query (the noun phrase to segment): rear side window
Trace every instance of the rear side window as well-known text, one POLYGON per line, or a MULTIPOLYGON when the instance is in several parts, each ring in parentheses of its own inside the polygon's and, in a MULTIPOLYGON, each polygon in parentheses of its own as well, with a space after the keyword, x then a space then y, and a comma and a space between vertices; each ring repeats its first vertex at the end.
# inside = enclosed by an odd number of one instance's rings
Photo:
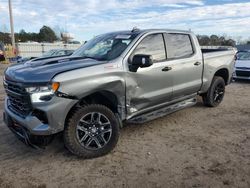
POLYGON ((185 58, 190 56, 194 53, 191 41, 189 35, 183 34, 165 34, 165 39, 167 50, 167 58, 170 59, 185 58))
POLYGON ((141 54, 146 55, 151 55, 153 59, 154 62, 158 62, 161 61, 166 60, 166 56, 164 43, 163 36, 162 34, 153 34, 145 37, 139 44, 136 48, 134 52, 133 51, 133 55, 141 54))

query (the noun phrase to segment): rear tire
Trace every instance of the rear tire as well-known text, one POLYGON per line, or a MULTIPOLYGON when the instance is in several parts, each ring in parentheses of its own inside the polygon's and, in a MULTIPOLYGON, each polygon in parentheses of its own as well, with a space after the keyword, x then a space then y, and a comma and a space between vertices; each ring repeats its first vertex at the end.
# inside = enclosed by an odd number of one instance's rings
POLYGON ((222 101, 224 97, 225 91, 225 82, 223 78, 218 76, 215 76, 213 79, 212 83, 207 93, 203 94, 202 96, 204 105, 210 107, 215 107, 219 105, 222 101))
POLYGON ((67 149, 72 153, 80 157, 87 158, 93 158, 97 157, 102 156, 110 152, 116 145, 118 141, 119 135, 119 121, 115 115, 110 109, 105 106, 96 104, 92 104, 79 108, 75 109, 75 110, 68 119, 65 127, 64 134, 64 142, 67 149))

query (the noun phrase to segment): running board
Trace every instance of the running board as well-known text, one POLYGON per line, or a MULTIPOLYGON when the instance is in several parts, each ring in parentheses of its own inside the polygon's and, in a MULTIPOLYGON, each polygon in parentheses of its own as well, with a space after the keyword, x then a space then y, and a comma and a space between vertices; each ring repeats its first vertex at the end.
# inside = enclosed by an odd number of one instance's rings
POLYGON ((192 98, 174 104, 169 106, 158 109, 144 114, 133 117, 132 118, 127 120, 128 123, 135 123, 140 124, 156 119, 172 113, 185 108, 190 107, 196 104, 197 101, 196 98, 192 98))

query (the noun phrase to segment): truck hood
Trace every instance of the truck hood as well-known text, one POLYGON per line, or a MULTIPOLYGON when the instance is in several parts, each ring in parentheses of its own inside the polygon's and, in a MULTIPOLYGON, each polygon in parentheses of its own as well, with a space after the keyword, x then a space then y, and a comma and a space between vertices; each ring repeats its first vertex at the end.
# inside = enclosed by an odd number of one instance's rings
POLYGON ((250 68, 250 60, 237 60, 235 66, 235 67, 240 68, 250 68))
POLYGON ((64 72, 76 69, 88 67, 97 65, 107 63, 107 61, 98 61, 93 59, 87 58, 78 57, 74 57, 68 56, 70 57, 48 58, 39 58, 29 61, 25 63, 16 64, 9 67, 7 69, 5 72, 5 79, 8 80, 16 82, 29 83, 45 83, 50 82, 53 77, 58 74, 64 72))

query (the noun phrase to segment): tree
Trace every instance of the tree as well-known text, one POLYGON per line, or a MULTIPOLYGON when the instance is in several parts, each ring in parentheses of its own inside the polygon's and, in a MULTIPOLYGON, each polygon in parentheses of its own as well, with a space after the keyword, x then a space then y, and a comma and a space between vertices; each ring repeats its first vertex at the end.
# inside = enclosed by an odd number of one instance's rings
POLYGON ((219 46, 220 45, 219 42, 220 44, 219 37, 216 35, 211 35, 210 37, 210 41, 211 45, 219 46))
POLYGON ((40 30, 39 35, 38 33, 39 37, 39 42, 53 42, 57 40, 57 38, 54 31, 49 27, 47 26, 43 26, 40 30))
POLYGON ((231 46, 235 47, 236 45, 236 41, 235 41, 232 39, 228 39, 225 44, 225 46, 231 46))
POLYGON ((0 41, 4 43, 5 44, 11 44, 11 38, 9 33, 6 33, 0 32, 0 41))
POLYGON ((210 42, 210 38, 206 35, 201 35, 203 36, 199 35, 197 37, 201 46, 208 46, 210 42))
POLYGON ((19 34, 17 36, 17 40, 21 42, 27 42, 29 39, 29 34, 24 31, 26 30, 23 29, 21 30, 20 30, 19 34))
POLYGON ((210 37, 206 35, 198 35, 197 37, 201 46, 233 46, 233 48, 236 44, 236 42, 232 39, 225 39, 229 37, 223 36, 211 35, 210 37))
POLYGON ((39 38, 39 34, 37 33, 32 32, 34 33, 29 33, 29 39, 30 41, 34 41, 39 42, 40 41, 39 38))

